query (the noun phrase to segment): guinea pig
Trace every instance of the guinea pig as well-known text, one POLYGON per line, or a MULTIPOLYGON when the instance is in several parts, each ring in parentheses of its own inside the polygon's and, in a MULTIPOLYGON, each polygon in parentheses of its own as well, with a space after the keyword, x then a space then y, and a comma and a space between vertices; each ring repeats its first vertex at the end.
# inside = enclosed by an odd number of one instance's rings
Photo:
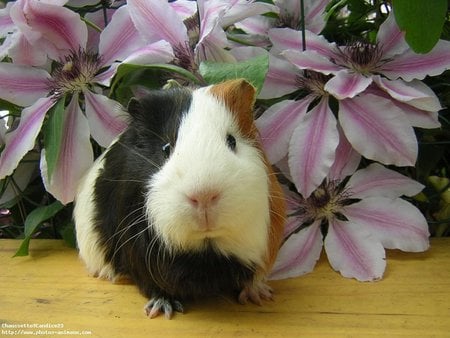
POLYGON ((131 99, 128 108, 130 119, 129 126, 97 160, 81 182, 75 204, 74 213, 79 254, 91 275, 112 280, 124 277, 132 280, 149 300, 144 309, 148 317, 152 318, 162 313, 169 319, 175 311, 184 312, 181 301, 212 296, 235 294, 240 303, 252 302, 257 304, 272 299, 272 290, 266 283, 266 278, 276 257, 282 239, 285 216, 285 201, 277 179, 263 151, 253 117, 255 87, 240 79, 196 89, 180 88, 153 91, 141 99, 131 99))

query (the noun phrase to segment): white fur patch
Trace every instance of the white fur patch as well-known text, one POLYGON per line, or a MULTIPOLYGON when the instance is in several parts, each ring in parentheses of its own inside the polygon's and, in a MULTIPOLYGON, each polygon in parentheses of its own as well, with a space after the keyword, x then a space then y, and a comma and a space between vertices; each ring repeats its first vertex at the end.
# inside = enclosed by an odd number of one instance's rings
POLYGON ((266 167, 257 148, 240 134, 237 122, 224 104, 211 95, 208 87, 193 91, 191 107, 181 123, 175 148, 169 159, 149 183, 149 191, 147 197, 147 212, 158 235, 173 250, 200 250, 208 238, 224 255, 234 255, 246 264, 254 263, 262 265, 268 249, 269 214, 268 183, 266 167), (217 191, 221 198, 208 211, 214 219, 213 226, 206 232, 196 219, 197 211, 189 201, 188 196, 210 190, 217 191), (235 152, 228 147, 226 140, 229 133, 237 140, 235 152))
POLYGON ((76 225, 76 234, 80 257, 84 262, 90 275, 113 280, 115 276, 114 271, 110 263, 106 263, 105 258, 105 249, 101 244, 98 232, 94 228, 93 218, 94 218, 95 205, 93 201, 93 197, 95 182, 104 164, 103 160, 105 153, 96 160, 92 167, 80 183, 74 209, 74 217, 76 225))

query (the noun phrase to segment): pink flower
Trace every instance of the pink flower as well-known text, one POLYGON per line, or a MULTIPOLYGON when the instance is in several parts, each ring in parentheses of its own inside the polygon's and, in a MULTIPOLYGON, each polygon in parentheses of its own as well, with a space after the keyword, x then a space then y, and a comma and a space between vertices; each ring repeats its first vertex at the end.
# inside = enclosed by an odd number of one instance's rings
MULTIPOLYGON (((379 28, 379 45, 356 45, 343 49, 310 32, 306 32, 307 51, 300 52, 302 41, 299 32, 288 29, 271 29, 269 34, 273 44, 269 70, 260 98, 286 95, 298 90, 307 95, 298 101, 284 100, 270 107, 257 122, 269 158, 274 164, 287 155, 291 174, 299 192, 306 198, 322 183, 336 157, 335 151, 343 135, 357 152, 368 159, 399 166, 413 166, 417 158, 418 146, 413 126, 428 128, 439 127, 437 111, 441 109, 440 102, 431 89, 418 79, 407 82, 401 79, 390 79, 368 71, 374 66, 377 72, 387 68, 388 63, 411 53, 396 55, 394 51, 404 51, 405 43, 401 34, 397 34, 391 18, 379 28), (335 84, 347 82, 344 90, 338 90, 335 84), (392 28, 394 33, 388 41, 386 30, 392 28), (344 68, 344 60, 354 68, 344 68), (280 52, 288 61, 279 57, 280 52), (323 55, 335 55, 328 58, 323 55)), ((450 53, 450 45, 445 42, 438 44, 438 51, 422 58, 436 61, 433 70, 431 65, 426 68, 433 74, 442 71, 450 64, 450 58, 444 60, 440 55, 450 53)))
MULTIPOLYGON (((416 88, 417 82, 413 82, 410 87, 410 81, 423 79, 428 75, 433 76, 438 75, 450 67, 450 41, 440 40, 432 51, 426 54, 416 54, 409 47, 404 39, 404 35, 397 26, 393 13, 390 13, 384 23, 380 26, 375 44, 363 41, 354 43, 343 47, 337 46, 333 43, 325 43, 324 39, 312 33, 306 41, 306 51, 295 50, 287 46, 282 54, 296 66, 301 69, 313 70, 327 75, 331 74, 335 75, 326 83, 325 90, 338 99, 351 98, 364 91, 371 83, 375 82, 395 99, 401 100, 398 96, 407 95, 415 97, 421 90, 416 88), (314 48, 316 44, 320 44, 320 48, 314 48), (394 81, 400 78, 404 81, 394 81)), ((285 39, 291 40, 286 36, 290 32, 285 32, 285 39)))
MULTIPOLYGON (((394 171, 385 168, 378 164, 372 164, 366 168, 356 171, 345 184, 344 176, 331 176, 306 199, 292 189, 288 194, 289 217, 285 232, 285 241, 281 248, 272 272, 271 279, 280 279, 298 276, 312 271, 324 246, 330 265, 345 277, 355 278, 361 281, 372 281, 381 279, 386 266, 385 249, 398 249, 411 252, 425 251, 429 247, 427 222, 418 209, 400 197, 402 195, 411 196, 417 194, 424 186, 394 171)), ((343 162, 337 164, 335 174, 345 172, 343 162)))
POLYGON ((6 135, 4 148, 0 157, 0 178, 11 175, 27 152, 34 147, 36 138, 40 132, 46 116, 50 109, 58 102, 56 109, 65 109, 60 124, 63 129, 56 163, 53 170, 49 169, 45 149, 41 152, 41 174, 48 191, 65 204, 73 201, 78 181, 93 162, 93 154, 90 139, 91 135, 98 144, 105 148, 126 126, 126 118, 122 106, 117 102, 102 95, 103 86, 107 85, 117 66, 117 61, 122 60, 138 63, 166 63, 173 59, 172 49, 167 42, 159 41, 152 44, 146 44, 141 39, 126 11, 122 8, 118 9, 114 16, 114 25, 108 25, 102 33, 100 39, 99 54, 85 50, 87 35, 79 33, 87 31, 85 25, 78 16, 68 16, 66 11, 73 12, 61 6, 64 2, 53 4, 32 0, 19 1, 9 8, 18 17, 28 16, 31 9, 33 19, 17 25, 15 31, 22 39, 26 36, 29 45, 22 46, 24 54, 29 50, 27 46, 32 46, 33 50, 44 51, 48 56, 58 60, 50 73, 44 68, 32 67, 28 64, 0 63, 0 98, 24 108, 17 128, 6 135), (52 47, 47 50, 49 40, 52 47))
MULTIPOLYGON (((302 19, 301 2, 297 0, 273 0, 276 10, 272 11, 278 13, 278 17, 274 18, 260 15, 251 17, 237 23, 236 27, 250 34, 262 37, 266 37, 270 28, 281 27, 287 27, 298 31, 302 29, 302 19)), ((321 32, 325 25, 325 9, 329 2, 328 0, 304 0, 305 7, 304 10, 305 29, 318 34, 321 32)))
POLYGON ((198 10, 192 14, 192 6, 177 5, 178 1, 172 4, 164 0, 156 0, 151 2, 142 0, 129 0, 126 7, 138 31, 147 42, 151 42, 162 39, 170 43, 174 51, 176 64, 196 74, 201 61, 205 60, 221 62, 235 62, 234 58, 228 50, 229 44, 223 28, 248 16, 264 13, 273 8, 266 4, 250 1, 236 0, 232 1, 218 0, 200 0, 196 2, 198 10))

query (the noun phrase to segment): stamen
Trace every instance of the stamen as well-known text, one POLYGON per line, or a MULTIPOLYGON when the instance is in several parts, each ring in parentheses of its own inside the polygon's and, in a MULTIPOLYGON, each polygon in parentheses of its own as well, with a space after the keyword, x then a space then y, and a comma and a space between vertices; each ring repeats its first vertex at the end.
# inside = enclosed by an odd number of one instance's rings
POLYGON ((50 92, 56 99, 67 93, 72 93, 83 90, 90 85, 93 79, 101 67, 101 59, 97 53, 87 52, 81 49, 77 52, 73 52, 70 54, 65 56, 55 67, 51 73, 52 76, 49 82, 50 92))
POLYGON ((303 75, 297 76, 296 81, 300 89, 303 89, 316 96, 317 97, 321 97, 326 96, 329 94, 325 91, 324 87, 330 77, 320 73, 306 70, 307 71, 303 71, 303 75))
POLYGON ((337 47, 336 52, 336 57, 332 61, 339 65, 350 68, 359 73, 366 74, 376 73, 380 65, 386 61, 382 59, 383 55, 382 49, 378 43, 374 44, 364 41, 356 41, 344 47, 337 47))

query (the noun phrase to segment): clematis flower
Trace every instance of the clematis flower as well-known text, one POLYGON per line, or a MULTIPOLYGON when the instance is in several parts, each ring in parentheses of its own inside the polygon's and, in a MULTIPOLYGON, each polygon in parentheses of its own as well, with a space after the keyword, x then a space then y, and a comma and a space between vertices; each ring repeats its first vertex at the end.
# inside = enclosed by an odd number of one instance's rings
POLYGON ((301 69, 313 70, 327 75, 331 74, 336 75, 327 82, 325 89, 338 99, 351 98, 364 91, 371 83, 375 82, 395 99, 399 99, 399 94, 410 94, 414 96, 415 82, 407 92, 409 82, 415 80, 422 80, 428 75, 433 76, 438 75, 450 67, 450 41, 440 40, 432 51, 426 54, 416 54, 409 47, 404 38, 404 34, 397 25, 392 11, 379 29, 375 43, 360 41, 343 47, 337 46, 333 43, 324 44, 324 39, 314 34, 309 34, 309 40, 306 45, 320 43, 320 48, 308 49, 304 51, 289 49, 283 52, 284 57, 301 69), (404 81, 394 81, 400 78, 404 81))
MULTIPOLYGON (((271 275, 271 279, 280 279, 298 276, 312 271, 320 255, 323 248, 333 269, 340 272, 344 277, 350 277, 362 281, 372 281, 382 279, 386 264, 385 249, 398 249, 410 252, 419 252, 429 249, 429 234, 426 220, 417 208, 399 196, 413 196, 424 188, 420 183, 378 164, 371 164, 367 168, 356 171, 350 178, 346 184, 339 175, 346 171, 338 170, 334 171, 336 176, 332 175, 306 199, 292 189, 288 194, 289 217, 285 231, 285 241, 280 250, 271 275)), ((343 168, 345 164, 341 162, 337 167, 343 168)))
POLYGON ((186 6, 183 10, 163 0, 152 1, 138 0, 129 0, 126 7, 137 29, 146 41, 164 40, 170 43, 174 51, 176 64, 196 74, 201 61, 207 60, 221 62, 235 62, 234 58, 227 49, 229 43, 222 27, 229 25, 248 16, 269 12, 273 7, 269 5, 252 1, 236 0, 232 1, 214 0, 200 0, 196 2, 198 10, 193 15, 186 17, 192 8, 186 6), (170 21, 170 25, 165 24, 170 21))
MULTIPOLYGON (((56 63, 50 73, 45 69, 26 65, 0 62, 0 98, 24 108, 21 114, 19 126, 5 136, 5 146, 0 157, 0 178, 11 175, 19 162, 34 145, 48 111, 57 104, 62 105, 64 110, 61 123, 63 130, 56 163, 53 170, 48 168, 45 150, 41 151, 41 173, 47 190, 63 203, 67 203, 73 200, 78 181, 93 162, 93 155, 90 136, 101 146, 106 147, 126 126, 125 114, 120 104, 102 94, 103 86, 107 84, 115 70, 117 60, 130 60, 134 63, 163 63, 171 61, 173 57, 172 49, 167 42, 159 41, 149 45, 144 43, 140 38, 125 10, 121 8, 114 14, 116 25, 106 27, 100 38, 99 54, 85 50, 87 36, 78 31, 79 24, 70 24, 65 21, 67 9, 58 5, 53 5, 38 1, 28 0, 15 10, 31 7, 38 9, 35 18, 36 25, 31 25, 34 21, 28 22, 30 30, 37 36, 44 36, 51 33, 51 40, 55 46, 62 46, 65 42, 70 41, 70 49, 60 49, 56 63), (45 16, 40 16, 43 9, 47 9, 45 16)), ((45 43, 42 48, 48 47, 45 43)))
MULTIPOLYGON (((270 66, 261 95, 262 98, 271 98, 273 92, 279 97, 299 90, 307 95, 298 101, 284 100, 270 107, 257 121, 269 159, 275 163, 288 154, 290 170, 299 192, 306 198, 321 184, 336 157, 335 151, 342 133, 358 153, 369 159, 399 166, 413 166, 417 158, 418 146, 413 127, 435 128, 440 126, 437 113, 441 108, 439 101, 431 89, 418 79, 407 82, 400 79, 391 79, 375 74, 358 74, 356 70, 342 70, 342 66, 319 57, 333 50, 340 55, 342 51, 337 46, 310 32, 306 32, 307 52, 301 52, 301 35, 296 31, 285 29, 272 29, 269 34, 274 46, 270 52, 285 56, 286 60, 274 55, 270 60, 270 66), (353 85, 354 95, 341 95, 329 85, 344 72, 358 80, 348 81, 353 85), (314 70, 314 63, 320 64, 321 73, 303 69, 302 62, 309 63, 314 70), (318 103, 312 109, 311 103, 318 103)), ((395 35, 390 44, 383 38, 387 25, 380 29, 379 35, 384 47, 390 46, 391 50, 397 50, 405 44, 402 36, 395 35)), ((367 55, 363 54, 353 58, 370 64, 373 54, 367 55)), ((441 59, 436 67, 442 71, 450 61, 441 59)), ((375 46, 368 49, 379 55, 381 49, 375 46)), ((393 62, 395 55, 390 54, 389 62, 393 62)), ((358 48, 359 53, 365 51, 358 48)))
MULTIPOLYGON (((273 18, 260 15, 250 17, 235 24, 236 27, 244 31, 248 34, 266 37, 270 29, 278 27, 287 27, 298 31, 302 29, 302 17, 304 16, 304 28, 317 34, 321 32, 325 25, 325 9, 329 2, 328 0, 304 0, 304 15, 302 14, 301 6, 301 2, 297 0, 273 0, 277 10, 272 11, 278 13, 278 18, 273 18)), ((265 45, 268 45, 268 40, 265 45)))

